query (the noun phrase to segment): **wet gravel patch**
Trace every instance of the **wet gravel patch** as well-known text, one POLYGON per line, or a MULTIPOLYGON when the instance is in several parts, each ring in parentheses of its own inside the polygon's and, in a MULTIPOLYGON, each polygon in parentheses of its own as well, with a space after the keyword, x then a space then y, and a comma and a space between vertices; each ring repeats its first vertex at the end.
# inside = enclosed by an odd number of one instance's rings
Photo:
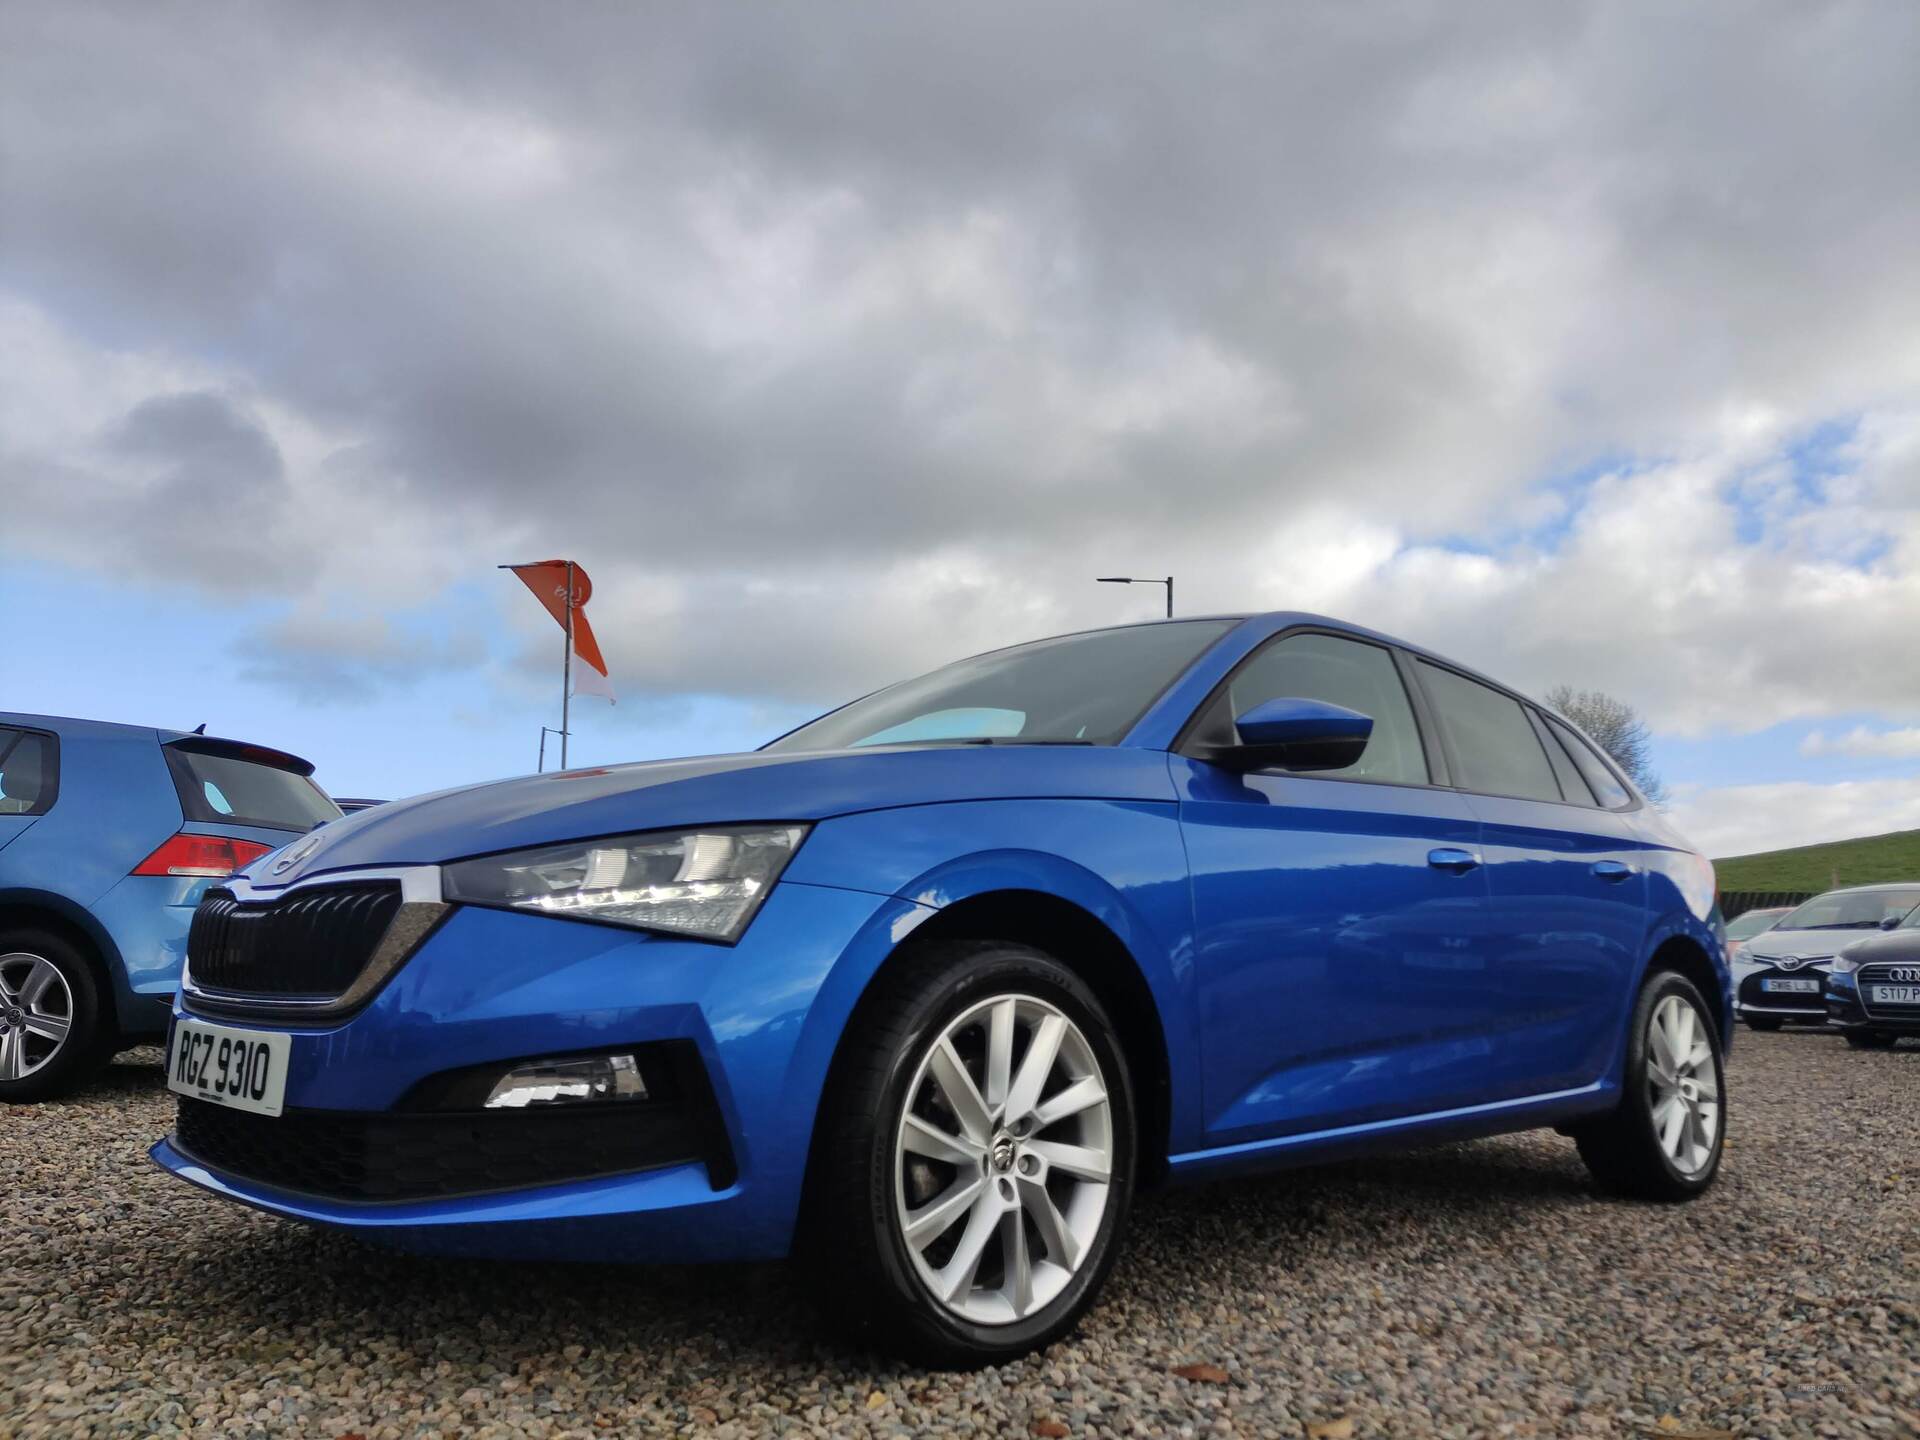
POLYGON ((977 1374, 928 1373, 825 1342, 808 1297, 785 1266, 632 1269, 464 1263, 401 1258, 208 1199, 151 1168, 143 1152, 171 1123, 155 1052, 125 1057, 82 1097, 48 1106, 0 1108, 0 1435, 286 1434, 377 1437, 811 1434, 1433 1436, 1920 1435, 1920 1045, 1857 1054, 1832 1035, 1741 1035, 1730 1068, 1731 1142, 1719 1185, 1693 1206, 1660 1207, 1595 1198, 1569 1140, 1531 1134, 1144 1198, 1105 1298, 1076 1336, 1029 1360, 977 1374))

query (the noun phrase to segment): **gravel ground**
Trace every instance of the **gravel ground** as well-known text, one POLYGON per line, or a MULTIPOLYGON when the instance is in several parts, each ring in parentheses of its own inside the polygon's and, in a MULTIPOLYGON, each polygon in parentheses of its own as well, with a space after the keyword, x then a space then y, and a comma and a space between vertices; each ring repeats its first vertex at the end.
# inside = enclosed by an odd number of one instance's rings
POLYGON ((1692 1207, 1664 1208, 1596 1200, 1569 1141, 1539 1133, 1145 1198, 1105 1298, 1075 1338, 1027 1361, 974 1375, 930 1374, 831 1346, 784 1266, 636 1270, 486 1265, 402 1259, 207 1199, 152 1169, 142 1153, 171 1117, 153 1051, 123 1058, 87 1095, 58 1105, 1 1109, 0 1435, 181 1433, 513 1436, 810 1433, 1355 1435, 1880 1435, 1920 1435, 1920 1047, 1856 1054, 1829 1035, 1742 1035, 1731 1067, 1732 1137, 1720 1184, 1692 1207))

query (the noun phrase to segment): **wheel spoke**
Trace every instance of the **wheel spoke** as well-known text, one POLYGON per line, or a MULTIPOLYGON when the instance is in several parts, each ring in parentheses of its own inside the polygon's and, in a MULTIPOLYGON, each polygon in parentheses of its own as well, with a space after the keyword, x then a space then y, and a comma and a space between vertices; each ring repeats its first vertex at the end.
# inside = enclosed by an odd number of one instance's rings
POLYGON ((972 1167, 977 1165, 983 1149, 964 1138, 952 1135, 918 1116, 909 1114, 904 1121, 902 1141, 904 1148, 911 1153, 957 1166, 972 1167))
POLYGON ((925 1206, 908 1214, 904 1228, 904 1238, 915 1251, 922 1250, 953 1227, 960 1216, 968 1211, 987 1184, 982 1177, 972 1176, 955 1182, 948 1190, 925 1206))
POLYGON ((960 1123, 967 1138, 984 1148, 992 1139, 992 1122, 988 1109, 973 1080, 948 1038, 942 1037, 931 1057, 930 1073, 960 1123))
POLYGON ((1665 1117, 1660 1119, 1662 1148, 1670 1155, 1678 1157, 1680 1140, 1687 1122, 1688 1111, 1684 1100, 1675 1095, 1663 1108, 1665 1117))
POLYGON ((70 1023, 66 1018, 28 1014, 24 1023, 25 1031, 51 1041, 57 1045, 64 1042, 69 1032, 70 1023))
POLYGON ((1107 1156, 1099 1150, 1055 1141, 1033 1140, 1026 1143, 1025 1150, 1043 1159, 1051 1170, 1057 1171, 1085 1180, 1105 1183, 1110 1177, 1110 1164, 1107 1156))
POLYGON ((1107 1095, 1105 1088, 1097 1076, 1087 1075, 1042 1103, 1033 1112, 1035 1131, 1043 1130, 1063 1119, 1080 1113, 1106 1101, 1107 1095))
POLYGON ((1033 1307, 1032 1271, 1021 1207, 1013 1205, 1002 1212, 1000 1222, 1005 1273, 1003 1292, 1017 1317, 1024 1317, 1033 1307))
POLYGON ((60 982, 59 972, 52 964, 42 958, 36 960, 19 992, 19 1003, 30 1009, 37 1008, 51 989, 60 982))
POLYGON ((960 1299, 971 1289, 988 1240, 992 1238, 1001 1222, 1002 1208, 990 1189, 983 1186, 970 1207, 966 1227, 947 1265, 937 1273, 938 1286, 943 1297, 950 1302, 960 1299))
POLYGON ((1695 1016, 1691 1007, 1675 1001, 1670 1012, 1674 1015, 1674 1029, 1669 1038, 1677 1067, 1687 1065, 1694 1047, 1695 1035, 1695 1016))
POLYGON ((990 1012, 986 1074, 987 1088, 985 1099, 989 1110, 998 1113, 1006 1103, 1011 1084, 1012 1054, 1017 1016, 1017 1003, 1009 997, 996 1004, 990 1012))
POLYGON ((1689 1071, 1697 1076, 1703 1071, 1710 1075, 1711 1071, 1711 1047, 1705 1038, 1697 1038, 1685 1061, 1689 1071))
POLYGON ((1023 1179, 1019 1184, 1019 1195, 1025 1212, 1032 1217, 1045 1249, 1047 1259, 1070 1270, 1077 1267, 1079 1259, 1079 1245, 1045 1186, 1037 1181, 1023 1179))
POLYGON ((1066 1028, 1066 1021, 1058 1014, 1049 1014, 1035 1028, 1028 1048, 1006 1099, 1005 1116, 1008 1120, 1022 1119, 1033 1113, 1041 1098, 1057 1057, 1066 1028))
POLYGON ((1719 1097, 1718 1085, 1712 1066, 1707 1063, 1696 1077, 1697 1092, 1700 1098, 1707 1101, 1717 1101, 1719 1097))
POLYGON ((24 1042, 18 1032, 9 1029, 0 1033, 0 1080, 14 1080, 24 1076, 24 1042))
POLYGON ((1668 1013, 1663 1010, 1656 1015, 1649 1029, 1649 1040, 1658 1071, 1670 1080, 1676 1076, 1679 1058, 1668 1032, 1668 1013))

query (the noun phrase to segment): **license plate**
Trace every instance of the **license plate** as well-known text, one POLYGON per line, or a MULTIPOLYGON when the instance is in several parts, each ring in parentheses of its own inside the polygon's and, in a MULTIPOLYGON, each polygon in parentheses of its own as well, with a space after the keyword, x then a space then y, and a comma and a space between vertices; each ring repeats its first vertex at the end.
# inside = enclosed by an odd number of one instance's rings
POLYGON ((1773 993, 1818 994, 1821 989, 1821 981, 1813 978, 1769 978, 1762 981, 1762 990, 1773 993))
POLYGON ((271 1116, 281 1115, 291 1040, 287 1034, 246 1030, 183 1018, 176 1022, 167 1060, 168 1088, 179 1094, 233 1108, 271 1116))
POLYGON ((1908 985, 1892 985, 1878 984, 1868 986, 1869 1000, 1875 1004, 1920 1005, 1920 986, 1908 985))

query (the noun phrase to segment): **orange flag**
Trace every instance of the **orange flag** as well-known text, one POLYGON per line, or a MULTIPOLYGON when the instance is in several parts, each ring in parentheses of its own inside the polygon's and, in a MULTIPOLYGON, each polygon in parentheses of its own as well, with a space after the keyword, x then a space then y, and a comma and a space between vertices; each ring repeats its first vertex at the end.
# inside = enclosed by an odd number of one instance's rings
MULTIPOLYGON (((574 693, 598 694, 611 702, 615 699, 606 665, 583 608, 593 591, 585 570, 576 563, 572 567, 572 627, 574 663, 572 670, 574 693)), ((563 628, 567 628, 568 582, 568 561, 548 560, 509 567, 528 587, 563 628)))

